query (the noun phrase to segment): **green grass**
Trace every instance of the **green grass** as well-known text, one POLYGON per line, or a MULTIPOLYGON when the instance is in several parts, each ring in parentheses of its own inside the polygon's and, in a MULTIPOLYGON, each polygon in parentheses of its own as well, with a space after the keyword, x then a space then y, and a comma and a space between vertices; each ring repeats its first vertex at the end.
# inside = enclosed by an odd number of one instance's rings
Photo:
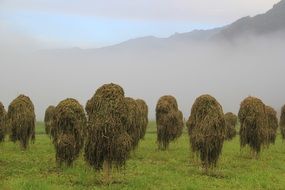
POLYGON ((57 168, 55 162, 54 149, 50 139, 44 133, 44 127, 42 123, 37 123, 37 131, 36 142, 30 146, 29 150, 25 151, 21 151, 18 145, 7 141, 4 143, 0 144, 0 189, 7 190, 14 189, 33 190, 50 189, 54 190, 69 189, 233 189, 285 189, 285 142, 283 144, 279 135, 276 144, 265 150, 261 154, 259 160, 251 159, 248 150, 240 151, 238 136, 233 141, 225 142, 222 155, 217 168, 211 175, 205 175, 198 162, 192 159, 192 154, 189 149, 188 137, 186 133, 178 140, 170 145, 169 151, 158 151, 156 144, 155 123, 151 122, 145 140, 141 141, 139 148, 131 157, 127 163, 126 169, 120 172, 114 171, 113 178, 114 182, 109 185, 102 185, 101 181, 102 177, 102 173, 98 173, 88 167, 85 163, 82 156, 77 160, 72 168, 57 168))

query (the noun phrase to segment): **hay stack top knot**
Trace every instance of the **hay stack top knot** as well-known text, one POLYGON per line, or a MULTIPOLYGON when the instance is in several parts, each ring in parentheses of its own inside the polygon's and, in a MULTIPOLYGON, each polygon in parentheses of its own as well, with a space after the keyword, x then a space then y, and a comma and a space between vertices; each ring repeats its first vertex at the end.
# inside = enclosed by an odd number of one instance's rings
POLYGON ((197 120, 206 119, 205 116, 209 115, 212 116, 216 116, 222 117, 223 111, 221 106, 215 98, 209 95, 203 95, 199 97, 198 97, 193 105, 191 112, 192 113, 197 113, 192 116, 196 115, 197 116, 199 117, 196 117, 197 120))
POLYGON ((159 113, 168 113, 172 111, 177 111, 178 109, 178 105, 176 100, 173 96, 167 95, 166 96, 162 96, 158 101, 156 108, 156 112, 159 113))
POLYGON ((111 84, 106 84, 102 86, 96 91, 95 96, 95 97, 99 97, 105 99, 115 99, 119 97, 124 97, 124 91, 122 87, 116 84, 110 83, 111 84))
MULTIPOLYGON (((67 127, 72 125, 66 125, 66 123, 67 121, 75 125, 75 126, 72 127, 77 127, 82 128, 86 123, 86 119, 83 107, 80 104, 77 100, 71 98, 67 98, 59 103, 56 107, 56 108, 55 112, 57 125, 62 126, 62 127, 65 126, 67 127)), ((69 129, 66 129, 67 130, 69 131, 69 129)), ((65 129, 61 129, 64 130, 66 130, 65 129)))
POLYGON ((9 106, 8 111, 9 109, 9 113, 14 112, 16 113, 29 111, 33 113, 34 113, 34 106, 32 102, 29 97, 28 97, 24 95, 20 95, 15 99, 13 100, 9 106))
POLYGON ((211 96, 206 94, 207 95, 202 95, 196 99, 192 107, 190 116, 187 122, 188 132, 190 136, 195 137, 195 140, 201 140, 215 136, 222 140, 225 134, 225 122, 224 115, 222 107, 219 103, 215 98, 211 96))
POLYGON ((30 98, 24 95, 21 95, 12 101, 8 108, 7 118, 8 118, 10 124, 15 125, 13 124, 20 125, 21 125, 21 122, 35 122, 35 117, 34 106, 30 98), (14 124, 10 123, 13 122, 14 122, 14 124))
POLYGON ((86 107, 85 109, 88 115, 90 121, 94 115, 101 115, 105 113, 111 114, 109 113, 118 114, 119 114, 119 112, 125 113, 123 112, 127 111, 122 108, 122 102, 124 102, 124 92, 123 88, 118 85, 111 83, 109 84, 105 84, 98 89, 96 91, 94 95, 91 99, 87 101, 86 107))
POLYGON ((241 102, 240 109, 238 116, 241 122, 243 123, 245 119, 251 119, 248 117, 251 117, 252 119, 265 120, 266 118, 265 110, 265 106, 263 102, 259 99, 255 97, 250 97, 252 96, 248 97, 241 102))

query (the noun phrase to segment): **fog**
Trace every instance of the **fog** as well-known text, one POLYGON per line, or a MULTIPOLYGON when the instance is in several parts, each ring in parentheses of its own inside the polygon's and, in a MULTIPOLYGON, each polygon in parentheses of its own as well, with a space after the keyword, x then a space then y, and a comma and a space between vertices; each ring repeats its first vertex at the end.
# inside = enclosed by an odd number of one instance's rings
POLYGON ((124 46, 119 46, 112 48, 85 50, 78 49, 41 51, 46 47, 31 40, 18 40, 11 49, 0 44, 0 63, 1 67, 0 82, 0 98, 6 109, 11 101, 20 94, 25 94, 31 97, 35 107, 38 121, 43 119, 45 109, 50 105, 56 105, 62 100, 69 97, 78 99, 83 106, 101 85, 112 82, 119 84, 124 88, 126 96, 144 99, 149 106, 149 117, 154 118, 155 105, 161 95, 172 95, 176 97, 180 108, 184 112, 184 117, 188 118, 193 103, 197 97, 203 94, 209 94, 215 97, 223 107, 224 112, 238 112, 240 102, 249 95, 261 98, 265 104, 272 106, 278 111, 285 102, 284 75, 285 66, 284 61, 285 40, 274 35, 263 37, 251 37, 246 39, 229 42, 207 42, 182 44, 178 43, 169 43, 162 47, 133 47, 129 49, 124 46))

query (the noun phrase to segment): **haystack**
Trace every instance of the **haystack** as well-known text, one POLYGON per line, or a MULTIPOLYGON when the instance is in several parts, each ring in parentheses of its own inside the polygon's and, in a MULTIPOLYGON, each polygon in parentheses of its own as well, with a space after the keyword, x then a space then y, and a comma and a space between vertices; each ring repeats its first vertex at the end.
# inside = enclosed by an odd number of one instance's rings
POLYGON ((281 110, 280 121, 279 126, 280 124, 281 135, 283 140, 285 140, 285 105, 284 105, 281 110))
POLYGON ((134 99, 127 97, 125 99, 127 106, 128 119, 127 124, 127 132, 132 139, 132 146, 134 150, 138 145, 140 138, 140 133, 141 131, 140 126, 141 128, 140 121, 140 116, 141 118, 139 107, 137 103, 134 99))
POLYGON ((54 106, 50 106, 46 109, 45 114, 44 120, 45 126, 45 130, 46 134, 51 136, 51 137, 55 136, 53 135, 54 133, 52 128, 53 126, 53 120, 55 116, 55 108, 54 106))
POLYGON ((148 107, 144 100, 140 99, 137 99, 136 101, 139 107, 139 112, 140 116, 139 120, 140 130, 140 139, 143 139, 145 135, 147 129, 148 123, 148 107))
POLYGON ((120 168, 125 165, 125 163, 129 156, 133 144, 132 139, 128 133, 127 134, 129 120, 128 107, 124 96, 124 92, 122 88, 118 85, 110 83, 112 84, 106 84, 99 88, 91 99, 93 103, 88 105, 94 111, 90 112, 88 124, 88 137, 85 146, 85 152, 84 156, 87 163, 91 166, 97 170, 103 169, 105 173, 107 178, 109 177, 111 168, 113 167, 120 168))
POLYGON ((226 129, 226 134, 225 138, 226 140, 230 140, 234 138, 235 137, 237 132, 236 133, 236 129, 235 127, 237 123, 237 116, 234 114, 230 112, 229 112, 224 115, 225 119, 226 129))
POLYGON ((4 141, 7 130, 6 127, 6 112, 4 107, 2 103, 0 101, 0 142, 3 142, 4 141))
POLYGON ((30 98, 24 95, 21 95, 12 101, 8 108, 7 119, 7 124, 9 129, 11 141, 15 142, 19 141, 22 149, 27 149, 30 139, 33 143, 35 139, 35 117, 34 106, 30 98))
POLYGON ((168 148, 170 142, 175 140, 181 136, 183 128, 183 117, 182 113, 178 109, 178 105, 176 99, 172 96, 162 96, 158 101, 156 108, 156 114, 157 134, 157 138, 158 148, 162 150, 164 150, 168 148))
POLYGON ((240 109, 238 115, 240 122, 241 125, 240 130, 240 143, 241 147, 245 147, 247 145, 249 146, 254 154, 255 157, 259 154, 263 145, 267 145, 268 133, 268 122, 265 105, 264 104, 260 99, 253 97, 248 97, 241 102, 240 109))
POLYGON ((268 135, 267 140, 268 140, 267 144, 275 144, 276 137, 278 126, 278 122, 277 113, 272 107, 268 106, 266 106, 266 112, 268 120, 268 135))
POLYGON ((79 103, 78 101, 74 99, 69 98, 62 101, 56 106, 55 110, 54 125, 53 123, 54 136, 53 141, 56 151, 56 160, 59 165, 61 165, 64 163, 68 166, 72 165, 73 161, 77 158, 80 152, 84 145, 84 130, 86 130, 86 122, 87 124, 86 118, 83 107, 79 103))
POLYGON ((221 153, 225 136, 226 129, 225 125, 225 121, 222 107, 217 101, 216 99, 209 95, 202 95, 196 99, 193 105, 191 110, 191 114, 187 122, 188 132, 190 139, 191 148, 193 152, 197 154, 200 158, 202 163, 202 166, 207 169, 210 167, 216 166, 218 160, 221 153))

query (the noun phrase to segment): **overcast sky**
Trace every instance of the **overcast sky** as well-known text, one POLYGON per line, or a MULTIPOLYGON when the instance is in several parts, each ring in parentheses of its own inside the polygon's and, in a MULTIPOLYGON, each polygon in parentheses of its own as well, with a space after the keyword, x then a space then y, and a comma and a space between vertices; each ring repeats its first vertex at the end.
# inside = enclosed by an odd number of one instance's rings
POLYGON ((269 10, 278 0, 193 0, 99 0, 0 0, 0 27, 2 31, 20 33, 27 36, 51 46, 64 47, 75 46, 84 48, 97 47, 113 44, 132 38, 151 35, 162 37, 166 37, 176 32, 187 32, 196 29, 207 29, 228 24, 244 16, 252 16, 269 10))

